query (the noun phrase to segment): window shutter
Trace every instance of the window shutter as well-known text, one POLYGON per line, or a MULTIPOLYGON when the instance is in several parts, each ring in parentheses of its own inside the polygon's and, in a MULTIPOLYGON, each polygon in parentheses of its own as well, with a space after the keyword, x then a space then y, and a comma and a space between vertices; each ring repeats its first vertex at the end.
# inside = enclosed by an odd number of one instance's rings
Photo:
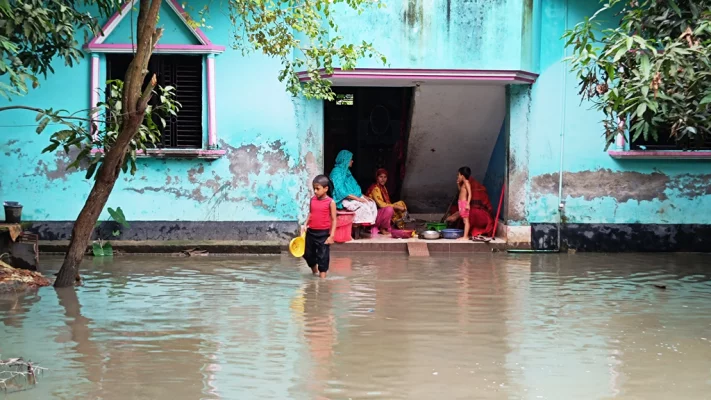
POLYGON ((201 148, 203 140, 202 117, 203 108, 202 103, 202 91, 203 87, 202 78, 202 57, 194 56, 164 56, 161 61, 160 84, 164 86, 172 85, 176 88, 176 99, 182 106, 175 117, 166 118, 166 125, 162 140, 164 147, 181 148, 201 148))

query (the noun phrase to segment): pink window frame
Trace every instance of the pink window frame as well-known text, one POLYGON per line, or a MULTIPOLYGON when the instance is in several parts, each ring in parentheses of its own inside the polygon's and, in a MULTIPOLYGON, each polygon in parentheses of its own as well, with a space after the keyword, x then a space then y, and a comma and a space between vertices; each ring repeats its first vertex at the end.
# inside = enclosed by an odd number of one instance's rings
MULTIPOLYGON (((206 63, 208 127, 208 138, 207 149, 217 149, 217 132, 215 84, 215 55, 224 52, 225 46, 214 45, 200 29, 191 26, 188 22, 188 15, 180 4, 175 0, 165 0, 201 44, 176 45, 172 44, 164 45, 159 44, 155 46, 154 54, 202 54, 206 56, 206 63)), ((123 44, 104 44, 105 40, 119 24, 138 0, 128 0, 121 9, 108 20, 102 29, 104 35, 97 35, 88 43, 84 47, 85 51, 91 53, 91 75, 90 80, 91 86, 90 109, 94 108, 99 101, 100 86, 99 88, 100 61, 98 54, 103 53, 134 53, 134 45, 129 43, 123 44)), ((92 114, 92 125, 97 124, 92 114)))

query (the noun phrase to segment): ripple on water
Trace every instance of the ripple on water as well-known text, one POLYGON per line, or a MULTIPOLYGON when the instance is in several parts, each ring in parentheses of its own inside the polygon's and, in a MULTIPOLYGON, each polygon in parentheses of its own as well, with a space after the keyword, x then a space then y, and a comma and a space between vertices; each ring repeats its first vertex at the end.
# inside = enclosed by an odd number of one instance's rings
MULTIPOLYGON (((16 298, 0 297, 2 356, 25 356, 51 369, 33 390, 11 394, 13 399, 57 398, 242 399, 392 399, 473 398, 488 399, 511 398, 704 398, 710 391, 711 272, 705 255, 479 255, 468 257, 409 258, 398 256, 333 257, 329 280, 313 278, 300 260, 284 257, 189 258, 119 258, 85 263, 85 285, 75 291, 48 288, 16 298)), ((43 258, 48 264, 59 265, 59 259, 43 258)))

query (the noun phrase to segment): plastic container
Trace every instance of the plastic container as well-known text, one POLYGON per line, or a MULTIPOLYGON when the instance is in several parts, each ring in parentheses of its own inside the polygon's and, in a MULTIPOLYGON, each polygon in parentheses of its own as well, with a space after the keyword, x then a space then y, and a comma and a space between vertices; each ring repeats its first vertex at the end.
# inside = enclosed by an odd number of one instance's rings
POLYGON ((447 225, 446 223, 434 222, 429 222, 427 223, 426 224, 426 230, 441 232, 443 229, 446 229, 447 225))
POLYGON ((22 210, 23 206, 18 202, 10 201, 6 201, 8 202, 4 202, 5 222, 8 223, 21 223, 22 210))
POLYGON ((391 232, 392 238, 401 239, 405 239, 412 238, 413 234, 413 230, 401 230, 393 229, 391 232))
POLYGON ((445 229, 441 231, 442 237, 445 239, 458 239, 462 237, 464 232, 463 230, 459 229, 445 229))
POLYGON ((353 221, 355 213, 353 212, 341 211, 337 211, 337 225, 334 240, 337 243, 344 243, 348 242, 352 240, 351 233, 352 233, 353 221))

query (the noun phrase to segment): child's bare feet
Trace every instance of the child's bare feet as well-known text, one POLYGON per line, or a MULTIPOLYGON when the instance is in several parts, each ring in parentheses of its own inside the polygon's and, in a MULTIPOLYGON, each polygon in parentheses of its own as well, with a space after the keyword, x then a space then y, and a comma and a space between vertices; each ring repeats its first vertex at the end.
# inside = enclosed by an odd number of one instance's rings
POLYGON ((465 236, 462 237, 457 239, 459 241, 467 241, 470 239, 465 236))
POLYGON ((319 267, 315 266, 311 268, 312 274, 315 276, 319 274, 318 269, 318 268, 319 267))
POLYGON ((327 273, 325 272, 320 272, 319 275, 320 278, 325 279, 327 277, 327 273))

